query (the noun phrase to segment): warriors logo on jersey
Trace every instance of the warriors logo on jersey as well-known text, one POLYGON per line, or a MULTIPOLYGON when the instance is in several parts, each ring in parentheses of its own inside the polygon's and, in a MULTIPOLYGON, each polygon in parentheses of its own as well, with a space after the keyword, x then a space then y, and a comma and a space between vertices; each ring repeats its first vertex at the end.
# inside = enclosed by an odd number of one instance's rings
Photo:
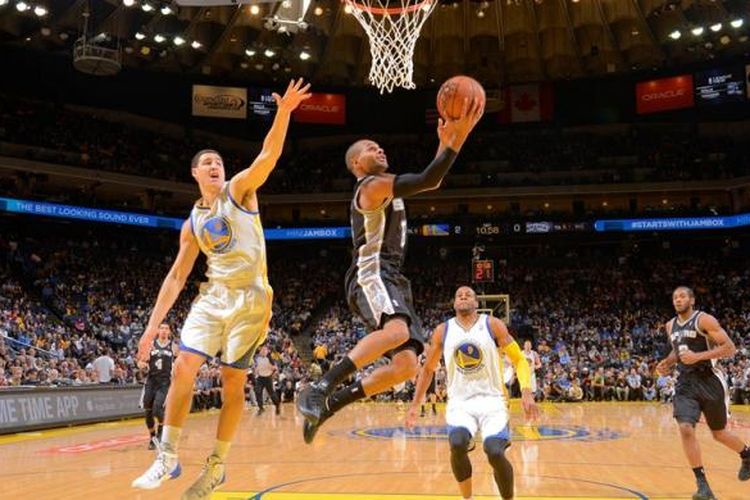
POLYGON ((483 356, 482 349, 473 343, 469 342, 464 342, 458 346, 454 352, 454 359, 459 370, 464 373, 470 373, 481 369, 483 364, 483 356))
POLYGON ((231 248, 234 242, 232 227, 228 220, 225 217, 220 216, 210 218, 205 222, 200 231, 200 237, 206 248, 213 253, 225 253, 231 248))

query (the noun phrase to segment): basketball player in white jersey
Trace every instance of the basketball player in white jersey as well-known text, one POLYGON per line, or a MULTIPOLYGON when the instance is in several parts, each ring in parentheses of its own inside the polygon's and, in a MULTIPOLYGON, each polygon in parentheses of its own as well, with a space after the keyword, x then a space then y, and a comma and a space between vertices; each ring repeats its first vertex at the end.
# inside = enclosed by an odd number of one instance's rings
POLYGON ((494 471, 494 477, 503 500, 512 499, 514 494, 513 467, 505 456, 505 450, 510 444, 511 433, 509 426, 508 395, 504 384, 501 357, 507 353, 515 369, 522 392, 522 405, 527 418, 536 418, 538 411, 530 385, 530 367, 517 344, 502 321, 495 317, 477 312, 478 304, 475 292, 470 287, 464 286, 457 290, 454 299, 455 317, 434 329, 426 360, 420 371, 413 401, 406 418, 407 427, 413 427, 418 410, 434 372, 442 355, 446 367, 448 397, 446 420, 448 425, 452 469, 463 499, 472 499, 472 467, 467 453, 478 430, 482 433, 484 450, 494 471))
POLYGON ((135 488, 154 489, 166 480, 176 478, 181 472, 177 451, 182 428, 190 408, 195 377, 203 362, 221 353, 222 403, 214 448, 197 480, 183 495, 183 499, 207 499, 225 480, 225 460, 242 416, 247 369, 257 347, 265 340, 271 313, 272 291, 267 278, 265 240, 258 212, 257 190, 264 184, 281 155, 292 111, 309 96, 309 86, 300 79, 290 83, 283 97, 273 94, 278 110, 260 153, 251 165, 226 182, 222 157, 214 150, 203 150, 197 153, 191 163, 192 174, 198 184, 201 195, 181 229, 179 252, 161 287, 146 329, 139 343, 138 358, 146 362, 158 327, 176 300, 188 277, 200 251, 206 255, 208 281, 202 285, 182 328, 180 349, 166 401, 165 422, 158 456, 149 469, 131 483, 135 488))
POLYGON ((536 396, 538 388, 537 382, 536 371, 542 367, 540 357, 536 351, 532 350, 532 345, 531 341, 527 340, 524 343, 523 354, 529 364, 531 371, 531 376, 530 381, 532 393, 536 396))

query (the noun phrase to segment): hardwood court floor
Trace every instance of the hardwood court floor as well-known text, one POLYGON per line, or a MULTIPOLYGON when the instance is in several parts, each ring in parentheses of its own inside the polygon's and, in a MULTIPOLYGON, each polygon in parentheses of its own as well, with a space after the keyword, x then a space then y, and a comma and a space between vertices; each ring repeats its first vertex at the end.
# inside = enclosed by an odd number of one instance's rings
MULTIPOLYGON (((390 500, 459 499, 450 469, 442 409, 437 417, 422 418, 416 431, 405 433, 402 428, 404 407, 388 404, 356 404, 327 423, 312 446, 305 445, 301 437, 301 419, 289 404, 278 418, 269 412, 259 417, 250 409, 243 418, 241 430, 228 460, 227 483, 213 499, 314 500, 390 500)), ((515 467, 517 498, 598 498, 638 498, 689 499, 694 487, 693 475, 684 460, 670 405, 635 403, 596 403, 543 405, 544 417, 534 425, 525 425, 514 401, 511 420, 514 425, 514 443, 508 453, 515 467)), ((181 443, 182 476, 151 492, 132 490, 129 483, 149 466, 155 454, 146 450, 147 437, 141 420, 136 420, 0 437, 0 498, 61 499, 177 499, 197 474, 213 442, 217 413, 190 416, 181 443)), ((712 441, 705 425, 698 426, 708 477, 720 500, 750 499, 750 482, 740 484, 735 477, 739 463, 737 455, 712 441)), ((474 468, 475 498, 496 498, 490 469, 480 445, 470 455, 474 468)), ((732 426, 744 439, 750 441, 750 408, 735 407, 732 426)))

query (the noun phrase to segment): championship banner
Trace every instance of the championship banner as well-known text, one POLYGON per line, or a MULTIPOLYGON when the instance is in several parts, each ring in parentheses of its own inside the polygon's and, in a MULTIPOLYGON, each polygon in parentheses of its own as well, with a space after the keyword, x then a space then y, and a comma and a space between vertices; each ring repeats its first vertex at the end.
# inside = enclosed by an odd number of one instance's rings
POLYGON ((301 103, 299 107, 293 113, 294 120, 300 123, 346 125, 346 97, 342 94, 328 94, 312 93, 311 97, 301 103))
POLYGON ((193 85, 192 114, 194 116, 243 119, 247 119, 247 89, 243 88, 210 86, 200 85, 193 85))
POLYGON ((96 422, 133 416, 142 414, 139 404, 141 398, 142 386, 92 386, 90 387, 64 388, 51 388, 7 389, 0 392, 0 434, 89 422, 96 422))
POLYGON ((645 114, 663 111, 693 107, 694 103, 693 84, 693 79, 692 75, 682 75, 674 77, 641 82, 636 85, 636 104, 638 114, 645 114))

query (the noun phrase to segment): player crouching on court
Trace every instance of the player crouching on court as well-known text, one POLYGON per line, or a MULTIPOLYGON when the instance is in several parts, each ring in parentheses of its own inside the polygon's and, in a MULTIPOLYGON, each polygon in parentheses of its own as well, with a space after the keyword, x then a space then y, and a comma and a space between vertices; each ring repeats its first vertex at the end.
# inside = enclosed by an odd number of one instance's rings
POLYGON ((464 499, 472 498, 472 468, 468 455, 478 429, 483 437, 483 448, 493 469, 495 481, 504 500, 512 499, 514 495, 513 467, 505 455, 505 451, 510 445, 511 434, 509 424, 508 396, 500 360, 504 352, 510 359, 515 369, 522 393, 522 405, 527 418, 537 418, 538 411, 531 388, 531 368, 503 321, 490 315, 478 314, 478 301, 473 289, 464 285, 455 292, 454 305, 456 316, 435 328, 425 361, 419 373, 414 398, 406 417, 406 427, 411 428, 414 424, 421 403, 442 355, 446 366, 448 400, 446 414, 446 420, 449 428, 450 458, 452 470, 464 499))

